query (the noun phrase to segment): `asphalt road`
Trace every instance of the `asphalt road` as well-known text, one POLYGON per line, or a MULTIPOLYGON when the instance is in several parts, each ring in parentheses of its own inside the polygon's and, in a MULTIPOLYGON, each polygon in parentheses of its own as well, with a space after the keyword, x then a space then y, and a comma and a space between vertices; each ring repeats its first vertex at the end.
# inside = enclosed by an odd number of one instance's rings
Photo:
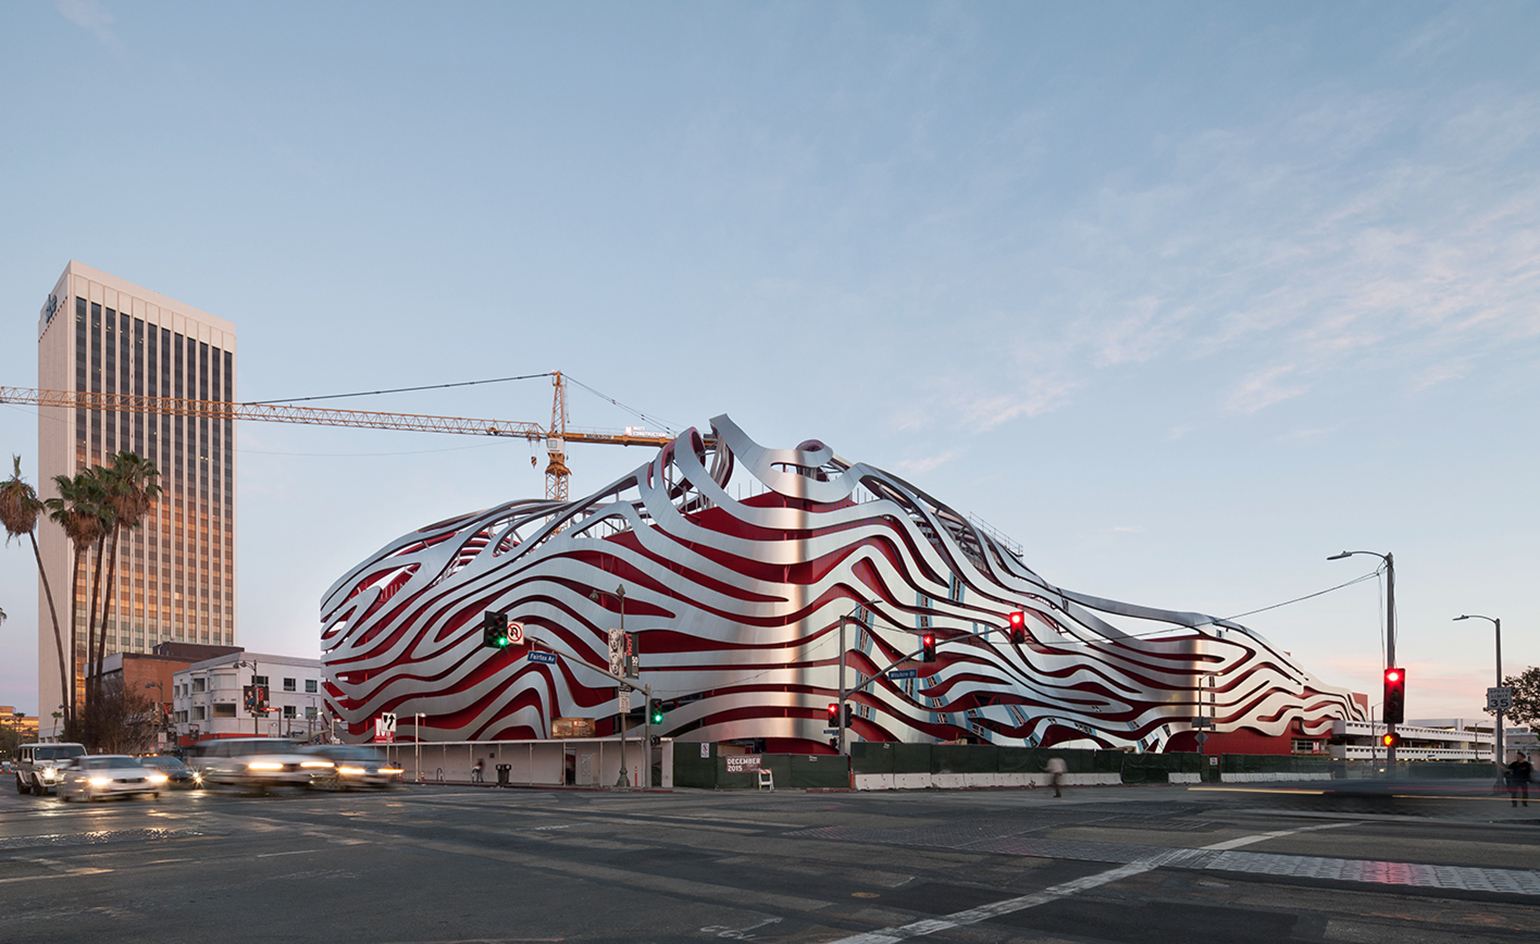
POLYGON ((248 796, 194 792, 86 805, 5 793, 0 799, 0 941, 360 942, 364 944, 567 941, 882 942, 904 940, 1003 942, 1479 942, 1530 941, 1540 932, 1540 797, 1533 811, 1490 796, 1391 799, 1147 786, 1080 788, 1057 800, 1046 790, 890 793, 635 793, 412 786, 379 793, 248 796))

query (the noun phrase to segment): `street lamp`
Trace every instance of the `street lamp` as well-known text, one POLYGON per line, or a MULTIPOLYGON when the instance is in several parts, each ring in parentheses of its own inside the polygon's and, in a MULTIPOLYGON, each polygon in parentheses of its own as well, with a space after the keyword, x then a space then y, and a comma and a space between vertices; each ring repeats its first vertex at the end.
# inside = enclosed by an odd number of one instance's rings
MULTIPOLYGON (((159 690, 160 698, 157 702, 157 713, 159 721, 159 733, 164 735, 167 725, 167 717, 164 702, 164 685, 159 681, 151 681, 145 683, 145 689, 155 688, 159 690)), ((161 746, 157 743, 157 749, 161 746)))
POLYGON ((255 696, 257 664, 253 661, 239 660, 231 664, 237 671, 237 685, 239 684, 238 671, 240 667, 250 667, 253 672, 252 680, 253 696, 250 707, 253 718, 253 730, 254 736, 260 736, 258 702, 255 696))
POLYGON ((845 721, 845 705, 847 697, 846 682, 846 658, 847 652, 845 630, 845 624, 857 612, 880 602, 880 598, 865 601, 856 605, 853 609, 839 617, 839 691, 836 723, 838 731, 837 752, 843 757, 847 752, 847 729, 845 721))
MULTIPOLYGON (((1500 619, 1476 614, 1466 614, 1454 618, 1454 622, 1473 618, 1486 620, 1493 623, 1495 632, 1496 652, 1496 680, 1495 684, 1498 688, 1503 686, 1501 651, 1501 626, 1500 619)), ((1494 733, 1494 764, 1501 770, 1505 761, 1503 717, 1503 711, 1499 706, 1496 710, 1494 733)))
MULTIPOLYGON (((1387 590, 1386 613, 1386 668, 1394 667, 1396 663, 1395 649, 1396 625, 1394 566, 1393 554, 1388 552, 1383 554, 1371 551, 1344 551, 1338 554, 1329 556, 1328 561, 1344 559, 1356 555, 1368 555, 1380 558, 1385 564, 1387 574, 1386 585, 1387 590)), ((1393 736, 1386 750, 1387 765, 1393 766, 1396 760, 1396 750, 1393 736)), ((1394 736, 1396 729, 1395 723, 1386 722, 1386 734, 1394 736)))

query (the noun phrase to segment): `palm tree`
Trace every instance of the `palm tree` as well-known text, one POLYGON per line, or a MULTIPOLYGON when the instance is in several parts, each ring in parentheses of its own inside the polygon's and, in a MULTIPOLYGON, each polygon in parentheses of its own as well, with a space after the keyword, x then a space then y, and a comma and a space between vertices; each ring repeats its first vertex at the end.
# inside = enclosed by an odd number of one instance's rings
MULTIPOLYGON (((102 593, 102 570, 105 558, 104 547, 106 539, 115 528, 115 510, 110 501, 112 483, 107 470, 100 466, 94 466, 77 475, 77 479, 83 479, 91 509, 97 518, 91 596, 87 617, 86 659, 83 669, 86 676, 86 687, 83 707, 85 711, 84 717, 88 726, 92 717, 90 713, 97 687, 91 676, 93 653, 99 637, 96 617, 98 600, 102 593)), ((105 634, 105 625, 101 625, 100 633, 105 634)))
POLYGON ((91 676, 99 687, 105 657, 107 617, 115 597, 115 582, 117 566, 117 551, 122 531, 137 528, 161 491, 155 480, 159 474, 154 464, 130 451, 121 451, 110 458, 110 467, 101 471, 99 480, 102 487, 103 509, 112 509, 102 517, 103 526, 112 538, 113 549, 108 555, 108 575, 101 613, 101 630, 97 641, 94 665, 91 676))
POLYGON ((7 534, 6 544, 13 538, 26 535, 31 544, 48 604, 56 643, 61 679, 61 694, 67 690, 69 675, 66 668, 65 651, 51 587, 41 560, 35 533, 38 517, 45 507, 32 486, 21 478, 20 456, 13 456, 13 476, 0 485, 0 521, 7 534))
POLYGON ((99 489, 91 469, 72 477, 64 474, 53 477, 59 496, 46 499, 44 503, 50 518, 63 529, 72 546, 73 554, 70 617, 71 630, 69 636, 70 669, 65 690, 65 726, 71 731, 78 716, 76 683, 77 673, 73 665, 78 642, 78 611, 80 579, 84 554, 97 540, 102 525, 97 502, 99 489))

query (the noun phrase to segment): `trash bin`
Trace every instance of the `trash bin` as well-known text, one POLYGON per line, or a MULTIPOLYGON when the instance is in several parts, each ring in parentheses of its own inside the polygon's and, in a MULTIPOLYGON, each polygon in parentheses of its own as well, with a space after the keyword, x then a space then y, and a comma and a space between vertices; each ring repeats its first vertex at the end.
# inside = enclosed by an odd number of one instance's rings
POLYGON ((497 781, 497 785, 501 787, 509 786, 510 778, 511 764, 496 764, 497 781))

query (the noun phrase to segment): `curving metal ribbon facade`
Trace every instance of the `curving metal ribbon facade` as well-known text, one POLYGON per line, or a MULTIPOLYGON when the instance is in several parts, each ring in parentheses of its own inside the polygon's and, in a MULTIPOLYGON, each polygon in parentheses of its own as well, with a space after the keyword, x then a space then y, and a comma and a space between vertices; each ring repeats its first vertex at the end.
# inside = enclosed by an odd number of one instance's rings
POLYGON ((769 750, 827 751, 827 710, 838 689, 840 621, 846 614, 848 685, 910 654, 917 678, 876 677, 853 692, 853 737, 869 740, 948 741, 964 738, 1000 744, 1192 749, 1194 715, 1214 716, 1216 736, 1288 744, 1289 737, 1325 737, 1333 719, 1363 719, 1364 711, 1348 691, 1325 685, 1245 626, 1207 616, 1131 605, 1065 590, 1040 578, 999 538, 905 481, 874 467, 841 459, 819 441, 773 450, 756 444, 726 416, 718 416, 710 440, 689 429, 636 471, 577 501, 521 500, 429 525, 387 544, 330 587, 320 606, 328 706, 359 736, 381 712, 424 713, 424 740, 480 740, 547 737, 555 717, 595 717, 603 734, 616 720, 616 684, 589 667, 609 667, 608 631, 619 624, 617 588, 624 587, 625 629, 638 635, 642 676, 667 709, 660 734, 690 741, 765 738, 769 750), (522 649, 483 648, 481 619, 490 609, 520 622, 537 648, 560 654, 554 664, 530 662, 522 649), (1003 629, 1011 611, 1026 613, 1026 638, 1015 643, 1003 629), (917 661, 923 633, 937 638, 936 662, 917 661))

